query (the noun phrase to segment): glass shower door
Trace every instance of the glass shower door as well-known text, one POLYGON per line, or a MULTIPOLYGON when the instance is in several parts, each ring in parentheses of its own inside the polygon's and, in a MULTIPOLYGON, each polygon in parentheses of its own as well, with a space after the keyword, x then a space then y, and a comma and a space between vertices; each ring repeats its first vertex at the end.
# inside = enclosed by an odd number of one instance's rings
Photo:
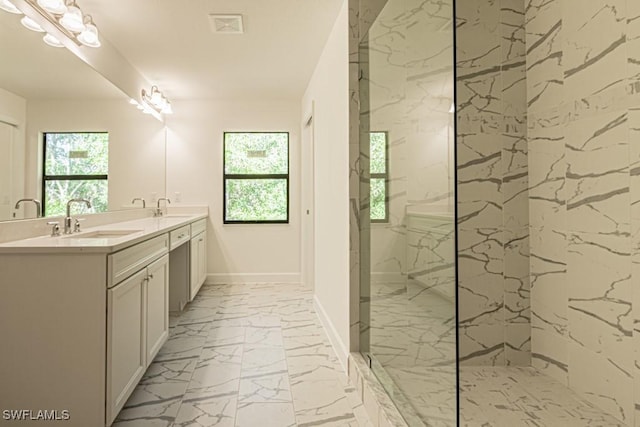
POLYGON ((361 116, 360 149, 369 175, 361 183, 362 210, 361 237, 361 350, 370 360, 372 369, 410 426, 455 426, 457 418, 456 347, 455 193, 454 176, 454 100, 453 1, 389 0, 360 45, 361 81, 360 94, 361 116))

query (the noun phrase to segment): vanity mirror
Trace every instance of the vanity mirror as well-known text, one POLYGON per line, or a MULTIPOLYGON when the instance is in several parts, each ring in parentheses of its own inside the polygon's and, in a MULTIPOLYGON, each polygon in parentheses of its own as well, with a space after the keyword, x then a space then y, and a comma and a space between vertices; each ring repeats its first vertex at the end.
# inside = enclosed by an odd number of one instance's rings
POLYGON ((155 195, 165 195, 165 124, 130 105, 128 96, 65 48, 53 48, 42 41, 42 34, 22 27, 20 16, 0 10, 0 132, 0 221, 36 218, 37 204, 29 200, 18 203, 21 199, 34 199, 42 202, 45 216, 58 215, 70 198, 92 198, 93 211, 116 210, 132 207, 132 198, 141 197, 150 202, 155 195))

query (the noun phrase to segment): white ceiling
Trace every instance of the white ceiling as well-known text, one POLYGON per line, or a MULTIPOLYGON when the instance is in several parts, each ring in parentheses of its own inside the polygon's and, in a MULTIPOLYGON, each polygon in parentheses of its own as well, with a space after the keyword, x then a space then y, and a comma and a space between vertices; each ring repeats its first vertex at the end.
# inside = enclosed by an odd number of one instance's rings
MULTIPOLYGON (((343 0, 80 0, 80 7, 93 17, 103 37, 107 39, 153 84, 157 84, 170 99, 236 98, 262 97, 300 99, 310 78, 343 0), (243 14, 245 34, 214 34, 209 27, 208 14, 243 14)), ((42 35, 25 29, 19 22, 20 17, 0 10, 0 86, 28 99, 47 98, 111 98, 125 96, 89 67, 64 48, 51 48, 42 42, 42 35)))
POLYGON ((310 78, 343 0, 109 0, 78 0, 83 11, 92 15, 103 37, 107 38, 151 83, 157 84, 170 99, 233 98, 263 97, 300 98, 310 78), (245 34, 214 34, 210 29, 208 15, 213 14, 243 14, 245 34))

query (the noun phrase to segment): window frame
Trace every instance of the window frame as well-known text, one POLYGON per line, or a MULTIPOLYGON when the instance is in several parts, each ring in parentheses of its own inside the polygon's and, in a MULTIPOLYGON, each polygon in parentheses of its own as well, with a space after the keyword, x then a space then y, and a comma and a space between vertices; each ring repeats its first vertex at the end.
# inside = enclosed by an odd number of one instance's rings
POLYGON ((223 131, 222 155, 223 165, 222 170, 223 192, 223 211, 222 209, 223 224, 289 224, 290 220, 290 170, 291 164, 290 135, 290 131, 223 131), (226 134, 286 134, 287 138, 287 170, 286 174, 226 174, 226 134), (227 179, 246 180, 273 179, 282 179, 286 180, 286 220, 228 220, 226 216, 227 210, 227 179))
MULTIPOLYGON (((368 135, 381 133, 384 134, 385 148, 385 173, 371 173, 371 164, 369 167, 369 182, 373 179, 384 179, 385 186, 385 195, 384 199, 385 217, 381 219, 375 219, 371 218, 371 195, 369 195, 370 205, 370 222, 373 224, 384 224, 389 223, 389 158, 389 131, 370 131, 368 135)), ((369 155, 371 152, 371 139, 369 139, 369 155)))
POLYGON ((41 182, 42 200, 42 217, 46 217, 47 198, 46 195, 46 183, 49 181, 80 181, 103 180, 108 182, 108 174, 92 175, 47 175, 46 170, 47 148, 47 135, 58 134, 105 134, 109 135, 109 131, 54 131, 50 132, 42 132, 42 178, 41 182))

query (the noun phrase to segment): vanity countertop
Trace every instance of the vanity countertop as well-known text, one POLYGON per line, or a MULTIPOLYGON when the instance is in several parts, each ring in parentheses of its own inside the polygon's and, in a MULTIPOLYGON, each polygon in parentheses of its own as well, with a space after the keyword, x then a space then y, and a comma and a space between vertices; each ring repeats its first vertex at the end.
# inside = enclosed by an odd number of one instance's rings
POLYGON ((107 253, 116 252, 141 242, 208 217, 207 213, 169 215, 161 217, 150 217, 128 221, 108 224, 86 229, 79 233, 53 237, 49 236, 37 237, 3 243, 0 243, 0 255, 4 253, 22 253, 26 254, 41 253, 107 253))

